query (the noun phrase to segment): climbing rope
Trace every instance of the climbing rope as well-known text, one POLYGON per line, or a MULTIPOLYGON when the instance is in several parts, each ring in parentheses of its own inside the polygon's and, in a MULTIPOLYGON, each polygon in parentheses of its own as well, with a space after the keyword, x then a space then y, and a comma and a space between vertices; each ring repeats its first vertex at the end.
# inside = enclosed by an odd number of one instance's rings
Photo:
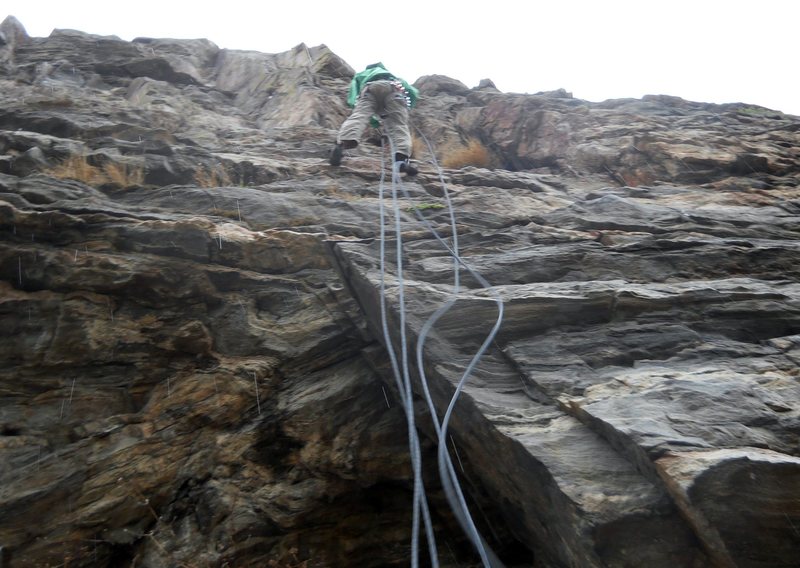
POLYGON ((392 201, 394 208, 395 230, 397 237, 397 271, 400 294, 399 298, 401 338, 401 356, 399 364, 388 326, 385 285, 386 270, 385 231, 386 227, 384 198, 385 174, 385 155, 382 160, 379 195, 380 235, 380 305, 382 332, 401 401, 405 411, 408 429, 409 445, 414 482, 412 525, 412 568, 417 568, 419 561, 419 536, 420 512, 423 517, 432 566, 438 568, 438 556, 432 524, 422 477, 420 445, 415 423, 412 388, 408 364, 405 324, 405 304, 402 265, 402 240, 400 226, 400 212, 396 189, 399 175, 395 168, 392 168, 392 201))
MULTIPOLYGON (((420 130, 414 127, 428 148, 432 163, 438 172, 449 214, 452 234, 452 248, 412 202, 415 215, 453 258, 453 290, 449 299, 432 314, 422 327, 416 346, 416 362, 423 392, 434 426, 438 441, 438 466, 443 488, 449 504, 460 525, 475 547, 485 568, 501 567, 502 563, 487 544, 477 529, 470 513, 446 444, 448 425, 457 401, 467 381, 497 334, 503 319, 503 303, 501 297, 487 281, 460 257, 454 210, 442 171, 438 164, 431 144, 420 130), (490 295, 498 307, 498 315, 493 327, 467 366, 458 383, 443 418, 440 422, 431 396, 424 368, 424 348, 430 332, 438 321, 456 304, 460 294, 460 270, 463 266, 490 295)), ((412 568, 418 567, 420 512, 424 520, 432 566, 438 567, 436 547, 422 476, 422 467, 419 440, 416 430, 413 403, 413 392, 408 365, 405 294, 403 277, 402 242, 398 188, 408 200, 411 200, 396 167, 392 167, 392 198, 395 226, 399 324, 400 328, 400 362, 398 363, 387 321, 385 276, 386 272, 385 247, 385 149, 382 136, 382 163, 379 194, 380 223, 381 317, 384 338, 408 423, 410 452, 414 477, 414 496, 412 522, 412 568)), ((390 160, 396 155, 394 140, 384 131, 385 139, 389 141, 390 160)))

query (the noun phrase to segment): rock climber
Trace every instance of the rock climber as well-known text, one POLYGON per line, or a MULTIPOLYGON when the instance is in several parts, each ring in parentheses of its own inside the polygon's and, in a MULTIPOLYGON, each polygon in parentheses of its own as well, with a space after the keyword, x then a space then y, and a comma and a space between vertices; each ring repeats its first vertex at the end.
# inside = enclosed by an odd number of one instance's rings
POLYGON ((377 126, 379 119, 383 121, 385 132, 394 144, 395 151, 394 160, 395 170, 410 176, 416 175, 419 170, 410 164, 411 148, 411 138, 408 122, 409 110, 415 106, 418 98, 418 90, 404 80, 393 75, 379 62, 367 66, 363 71, 356 73, 350 84, 347 101, 348 106, 355 109, 342 125, 337 136, 337 141, 330 155, 330 165, 340 166, 344 150, 355 148, 368 125, 377 126))

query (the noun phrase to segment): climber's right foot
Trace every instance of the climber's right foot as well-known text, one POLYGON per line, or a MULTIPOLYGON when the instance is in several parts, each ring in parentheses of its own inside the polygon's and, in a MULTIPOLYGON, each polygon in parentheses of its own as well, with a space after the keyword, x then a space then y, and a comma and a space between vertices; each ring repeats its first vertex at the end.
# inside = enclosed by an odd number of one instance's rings
POLYGON ((329 161, 331 166, 340 166, 342 161, 343 153, 343 147, 341 143, 337 143, 331 151, 329 161))
POLYGON ((417 168, 410 164, 410 161, 406 159, 398 162, 396 162, 398 171, 406 174, 406 176, 415 176, 418 172, 417 168))

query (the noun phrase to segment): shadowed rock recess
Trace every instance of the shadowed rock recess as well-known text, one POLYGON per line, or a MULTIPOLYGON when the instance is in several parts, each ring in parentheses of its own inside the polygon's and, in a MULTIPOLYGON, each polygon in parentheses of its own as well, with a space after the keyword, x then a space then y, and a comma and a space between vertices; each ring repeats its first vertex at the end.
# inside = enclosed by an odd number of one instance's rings
MULTIPOLYGON (((366 143, 347 154, 340 169, 328 166, 327 153, 347 110, 344 99, 353 69, 324 46, 300 46, 279 55, 220 49, 208 40, 136 39, 130 42, 63 29, 35 39, 11 16, 0 25, 0 563, 7 567, 373 567, 409 565, 412 486, 405 418, 389 367, 380 324, 379 220, 381 148, 366 143)), ((660 95, 590 104, 561 91, 529 95, 501 93, 487 80, 474 89, 438 74, 417 80, 422 97, 412 119, 445 163, 473 140, 485 149, 494 169, 468 166, 442 170, 455 210, 461 257, 490 281, 506 305, 503 325, 454 409, 450 448, 479 529, 508 567, 790 567, 800 553, 800 118, 749 104, 708 105, 660 95)), ((415 144, 421 174, 405 181, 399 212, 403 239, 407 339, 412 347, 425 321, 452 292, 452 258, 415 216, 414 205, 444 235, 450 234, 441 181, 424 144, 415 144)), ((464 272, 462 297, 430 333, 425 352, 426 372, 441 416, 465 366, 494 323, 497 312, 488 292, 464 272)), ((433 428, 420 414, 423 460, 442 566, 477 566, 480 562, 450 513, 439 486, 433 428)), ((387 236, 389 321, 397 338, 399 317, 394 234, 387 236)))

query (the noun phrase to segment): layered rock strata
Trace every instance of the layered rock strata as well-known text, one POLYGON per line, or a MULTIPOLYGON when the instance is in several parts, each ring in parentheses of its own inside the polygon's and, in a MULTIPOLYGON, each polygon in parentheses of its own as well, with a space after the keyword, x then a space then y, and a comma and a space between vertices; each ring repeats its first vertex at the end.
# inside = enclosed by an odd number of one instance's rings
MULTIPOLYGON (((0 314, 0 563, 4 566, 383 566, 408 564, 412 492, 405 423, 380 330, 379 218, 382 162, 379 148, 364 144, 331 169, 325 156, 347 111, 343 98, 353 70, 327 48, 299 46, 281 55, 224 50, 205 40, 138 39, 130 42, 65 30, 32 39, 13 17, 0 24, 0 314)), ((499 334, 464 390, 451 420, 451 449, 477 522, 507 566, 792 566, 800 553, 800 280, 797 266, 800 244, 800 118, 748 104, 712 105, 663 96, 589 104, 562 91, 529 95, 500 93, 487 80, 473 90, 445 76, 419 78, 422 97, 413 122, 445 161, 478 139, 494 167, 452 167, 439 172, 426 150, 417 150, 421 175, 404 181, 398 213, 404 248, 406 330, 412 345, 427 317, 453 294, 452 258, 417 216, 448 236, 443 180, 455 207, 461 258, 490 281, 506 308, 499 334)), ((458 301, 431 333, 425 349, 426 374, 440 416, 470 358, 496 320, 493 297, 465 272, 458 301)), ((423 457, 443 566, 476 565, 477 559, 438 492, 433 429, 420 413, 423 457)), ((400 333, 396 259, 390 252, 386 287, 393 335, 400 333)))

